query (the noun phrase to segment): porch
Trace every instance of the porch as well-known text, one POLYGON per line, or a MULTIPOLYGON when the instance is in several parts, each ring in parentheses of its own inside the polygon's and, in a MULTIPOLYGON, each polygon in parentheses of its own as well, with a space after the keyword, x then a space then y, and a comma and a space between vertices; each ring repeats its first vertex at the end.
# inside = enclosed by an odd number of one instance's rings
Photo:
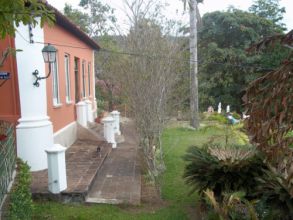
POLYGON ((112 150, 112 145, 102 141, 79 140, 66 150, 65 156, 66 158, 67 185, 67 189, 59 194, 53 194, 48 191, 48 170, 32 172, 32 182, 31 189, 34 199, 42 199, 46 200, 50 199, 65 202, 77 202, 100 203, 116 204, 121 203, 140 205, 141 193, 141 174, 138 153, 138 140, 135 131, 133 122, 126 119, 121 121, 121 128, 124 139, 123 143, 118 143, 117 148, 112 150), (101 150, 99 153, 97 150, 98 146, 101 150))

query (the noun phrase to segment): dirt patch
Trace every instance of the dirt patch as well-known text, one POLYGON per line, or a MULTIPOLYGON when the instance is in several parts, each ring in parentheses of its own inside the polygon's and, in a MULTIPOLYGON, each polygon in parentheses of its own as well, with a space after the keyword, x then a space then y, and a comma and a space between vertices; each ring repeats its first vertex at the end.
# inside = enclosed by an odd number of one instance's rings
POLYGON ((203 212, 202 208, 198 205, 193 205, 195 206, 187 206, 186 208, 189 219, 194 220, 201 220, 206 219, 202 213, 203 212))
POLYGON ((141 205, 139 206, 126 206, 121 205, 120 207, 128 211, 133 213, 137 213, 144 212, 153 213, 160 209, 168 206, 169 204, 168 202, 161 199, 159 191, 157 187, 153 184, 149 182, 142 175, 141 180, 142 180, 141 184, 141 205))

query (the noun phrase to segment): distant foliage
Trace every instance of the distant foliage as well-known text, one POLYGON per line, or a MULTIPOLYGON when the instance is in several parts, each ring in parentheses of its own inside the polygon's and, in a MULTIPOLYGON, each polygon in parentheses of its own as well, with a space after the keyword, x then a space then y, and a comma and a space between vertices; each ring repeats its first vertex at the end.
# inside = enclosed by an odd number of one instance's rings
POLYGON ((25 163, 22 160, 18 159, 17 164, 17 176, 16 176, 14 184, 9 197, 9 214, 8 212, 9 219, 14 220, 29 220, 32 218, 33 206, 30 188, 31 180, 30 167, 25 163))
POLYGON ((65 4, 64 11, 64 15, 70 19, 74 23, 78 26, 91 37, 96 37, 109 34, 109 32, 113 32, 115 28, 116 18, 114 15, 114 10, 112 7, 97 0, 81 0, 79 4, 80 8, 73 8, 70 4, 65 4))
POLYGON ((286 12, 285 7, 281 7, 279 3, 281 1, 277 0, 254 0, 253 4, 249 9, 249 11, 259 16, 267 19, 271 21, 272 21, 272 23, 279 25, 280 28, 284 28, 285 27, 284 23, 281 23, 281 22, 283 18, 283 14, 286 12))

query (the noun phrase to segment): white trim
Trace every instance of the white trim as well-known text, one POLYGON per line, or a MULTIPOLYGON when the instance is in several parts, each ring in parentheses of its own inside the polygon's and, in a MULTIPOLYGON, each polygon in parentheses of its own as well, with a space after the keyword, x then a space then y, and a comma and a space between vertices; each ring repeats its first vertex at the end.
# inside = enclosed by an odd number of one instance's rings
POLYGON ((82 74, 82 95, 83 97, 81 98, 85 99, 86 97, 86 83, 85 79, 86 71, 86 61, 84 60, 82 60, 82 65, 81 69, 82 73, 81 76, 82 74))
POLYGON ((19 124, 15 127, 18 129, 23 129, 38 128, 43 127, 52 126, 52 122, 50 120, 49 122, 49 117, 40 118, 38 117, 32 118, 32 117, 30 118, 21 118, 18 120, 19 124))
POLYGON ((88 71, 88 97, 91 97, 92 94, 91 89, 92 89, 91 82, 91 62, 88 62, 88 66, 87 71, 88 69, 87 73, 88 71))
POLYGON ((77 139, 77 122, 75 121, 71 123, 62 128, 56 132, 54 134, 54 144, 60 144, 63 146, 68 147, 72 145, 77 139))
POLYGON ((53 106, 58 108, 61 103, 60 96, 60 88, 59 90, 60 84, 59 79, 58 62, 58 54, 56 54, 56 62, 52 63, 51 64, 52 78, 53 100, 53 106), (55 94, 55 83, 57 83, 57 94, 55 94), (55 78, 56 76, 56 80, 55 78))
POLYGON ((71 87, 70 70, 70 55, 67 53, 65 53, 64 58, 64 64, 65 70, 64 68, 65 72, 64 70, 65 76, 65 82, 66 98, 66 103, 68 103, 72 101, 71 98, 71 87))
POLYGON ((61 108, 63 104, 61 103, 57 103, 59 104, 53 104, 53 108, 61 108))

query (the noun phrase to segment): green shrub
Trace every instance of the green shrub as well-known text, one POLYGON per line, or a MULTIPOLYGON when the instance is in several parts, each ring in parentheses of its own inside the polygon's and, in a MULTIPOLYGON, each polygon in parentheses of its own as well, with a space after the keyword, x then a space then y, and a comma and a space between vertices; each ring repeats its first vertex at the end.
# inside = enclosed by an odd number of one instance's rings
POLYGON ((238 120, 242 119, 241 118, 241 114, 240 116, 237 112, 233 112, 231 113, 234 118, 238 120))
POLYGON ((222 124, 227 124, 228 122, 228 120, 224 115, 216 113, 214 113, 210 115, 207 117, 208 122, 209 121, 214 121, 218 122, 222 124))
POLYGON ((14 184, 11 191, 9 199, 10 202, 9 207, 8 213, 9 219, 16 220, 26 220, 31 219, 33 208, 32 198, 30 188, 31 180, 30 167, 25 163, 22 160, 18 159, 17 162, 17 173, 14 184))
POLYGON ((288 183, 281 175, 277 174, 270 170, 265 170, 263 175, 257 178, 258 184, 255 195, 259 198, 258 211, 262 217, 262 219, 269 219, 290 220, 293 218, 293 203, 292 190, 290 193, 290 188, 288 183))
POLYGON ((216 145, 204 148, 190 147, 183 159, 187 162, 183 176, 188 184, 193 188, 191 192, 198 191, 201 196, 205 190, 210 189, 214 192, 217 197, 221 197, 222 193, 227 192, 243 191, 248 195, 252 195, 255 189, 257 183, 255 178, 263 175, 264 171, 266 167, 263 163, 261 158, 256 152, 254 148, 248 146, 246 147, 230 146, 226 148, 222 148, 216 145))

